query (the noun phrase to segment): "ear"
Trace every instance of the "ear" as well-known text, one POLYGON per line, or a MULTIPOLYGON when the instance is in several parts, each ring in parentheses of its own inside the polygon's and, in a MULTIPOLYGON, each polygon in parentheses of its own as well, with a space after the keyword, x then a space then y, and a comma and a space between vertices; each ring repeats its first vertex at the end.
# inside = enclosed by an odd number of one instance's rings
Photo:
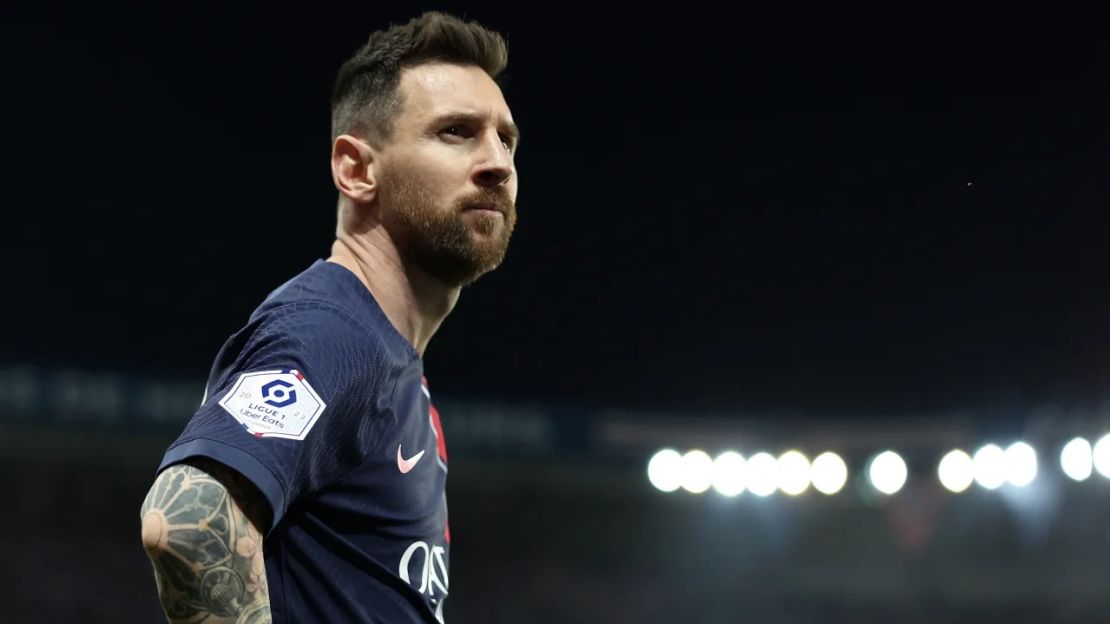
POLYGON ((334 184, 340 193, 359 204, 369 203, 375 198, 377 190, 374 151, 370 145, 361 139, 348 135, 340 135, 335 139, 331 157, 331 166, 334 184))

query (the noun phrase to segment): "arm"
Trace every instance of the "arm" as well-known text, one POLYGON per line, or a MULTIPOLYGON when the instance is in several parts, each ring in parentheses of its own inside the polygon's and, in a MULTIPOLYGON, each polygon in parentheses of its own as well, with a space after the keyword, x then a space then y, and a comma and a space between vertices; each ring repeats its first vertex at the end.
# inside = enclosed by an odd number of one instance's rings
POLYGON ((265 498, 251 483, 235 471, 210 460, 196 458, 166 469, 157 477, 142 506, 142 541, 153 564, 160 600, 171 624, 268 624, 272 621, 262 546, 262 536, 257 527, 269 527, 269 509, 265 498))

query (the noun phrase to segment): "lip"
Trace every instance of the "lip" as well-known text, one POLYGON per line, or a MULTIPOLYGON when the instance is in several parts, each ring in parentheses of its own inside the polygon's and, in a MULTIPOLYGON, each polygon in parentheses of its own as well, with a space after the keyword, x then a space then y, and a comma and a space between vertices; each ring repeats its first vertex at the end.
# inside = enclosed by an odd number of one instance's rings
POLYGON ((483 204, 481 205, 473 206, 464 210, 467 211, 473 211, 497 213, 498 214, 505 215, 505 211, 495 204, 483 204))

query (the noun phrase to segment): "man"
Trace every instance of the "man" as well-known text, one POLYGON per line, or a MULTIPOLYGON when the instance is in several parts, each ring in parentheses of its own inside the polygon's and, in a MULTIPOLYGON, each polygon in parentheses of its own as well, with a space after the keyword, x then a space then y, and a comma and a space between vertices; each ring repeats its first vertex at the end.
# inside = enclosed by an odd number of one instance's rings
POLYGON ((496 79, 507 63, 506 47, 500 35, 440 13, 428 13, 406 24, 377 32, 339 71, 332 100, 332 173, 339 195, 337 236, 330 254, 271 293, 216 357, 202 405, 167 452, 142 508, 142 540, 153 562, 160 598, 170 621, 259 623, 441 622, 448 590, 449 532, 445 492, 447 456, 443 434, 422 370, 422 353, 466 285, 501 264, 516 218, 517 178, 513 159, 519 135, 496 79))

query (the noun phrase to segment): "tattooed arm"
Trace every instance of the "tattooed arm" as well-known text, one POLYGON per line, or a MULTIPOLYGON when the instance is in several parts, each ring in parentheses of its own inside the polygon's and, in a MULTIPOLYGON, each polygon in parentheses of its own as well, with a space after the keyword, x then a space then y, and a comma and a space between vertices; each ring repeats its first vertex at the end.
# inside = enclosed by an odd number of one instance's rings
POLYGON ((269 527, 269 507, 263 495, 245 478, 221 464, 201 458, 193 458, 184 463, 169 467, 157 477, 142 506, 142 540, 153 565, 161 603, 171 624, 268 624, 272 621, 259 527, 269 527))

